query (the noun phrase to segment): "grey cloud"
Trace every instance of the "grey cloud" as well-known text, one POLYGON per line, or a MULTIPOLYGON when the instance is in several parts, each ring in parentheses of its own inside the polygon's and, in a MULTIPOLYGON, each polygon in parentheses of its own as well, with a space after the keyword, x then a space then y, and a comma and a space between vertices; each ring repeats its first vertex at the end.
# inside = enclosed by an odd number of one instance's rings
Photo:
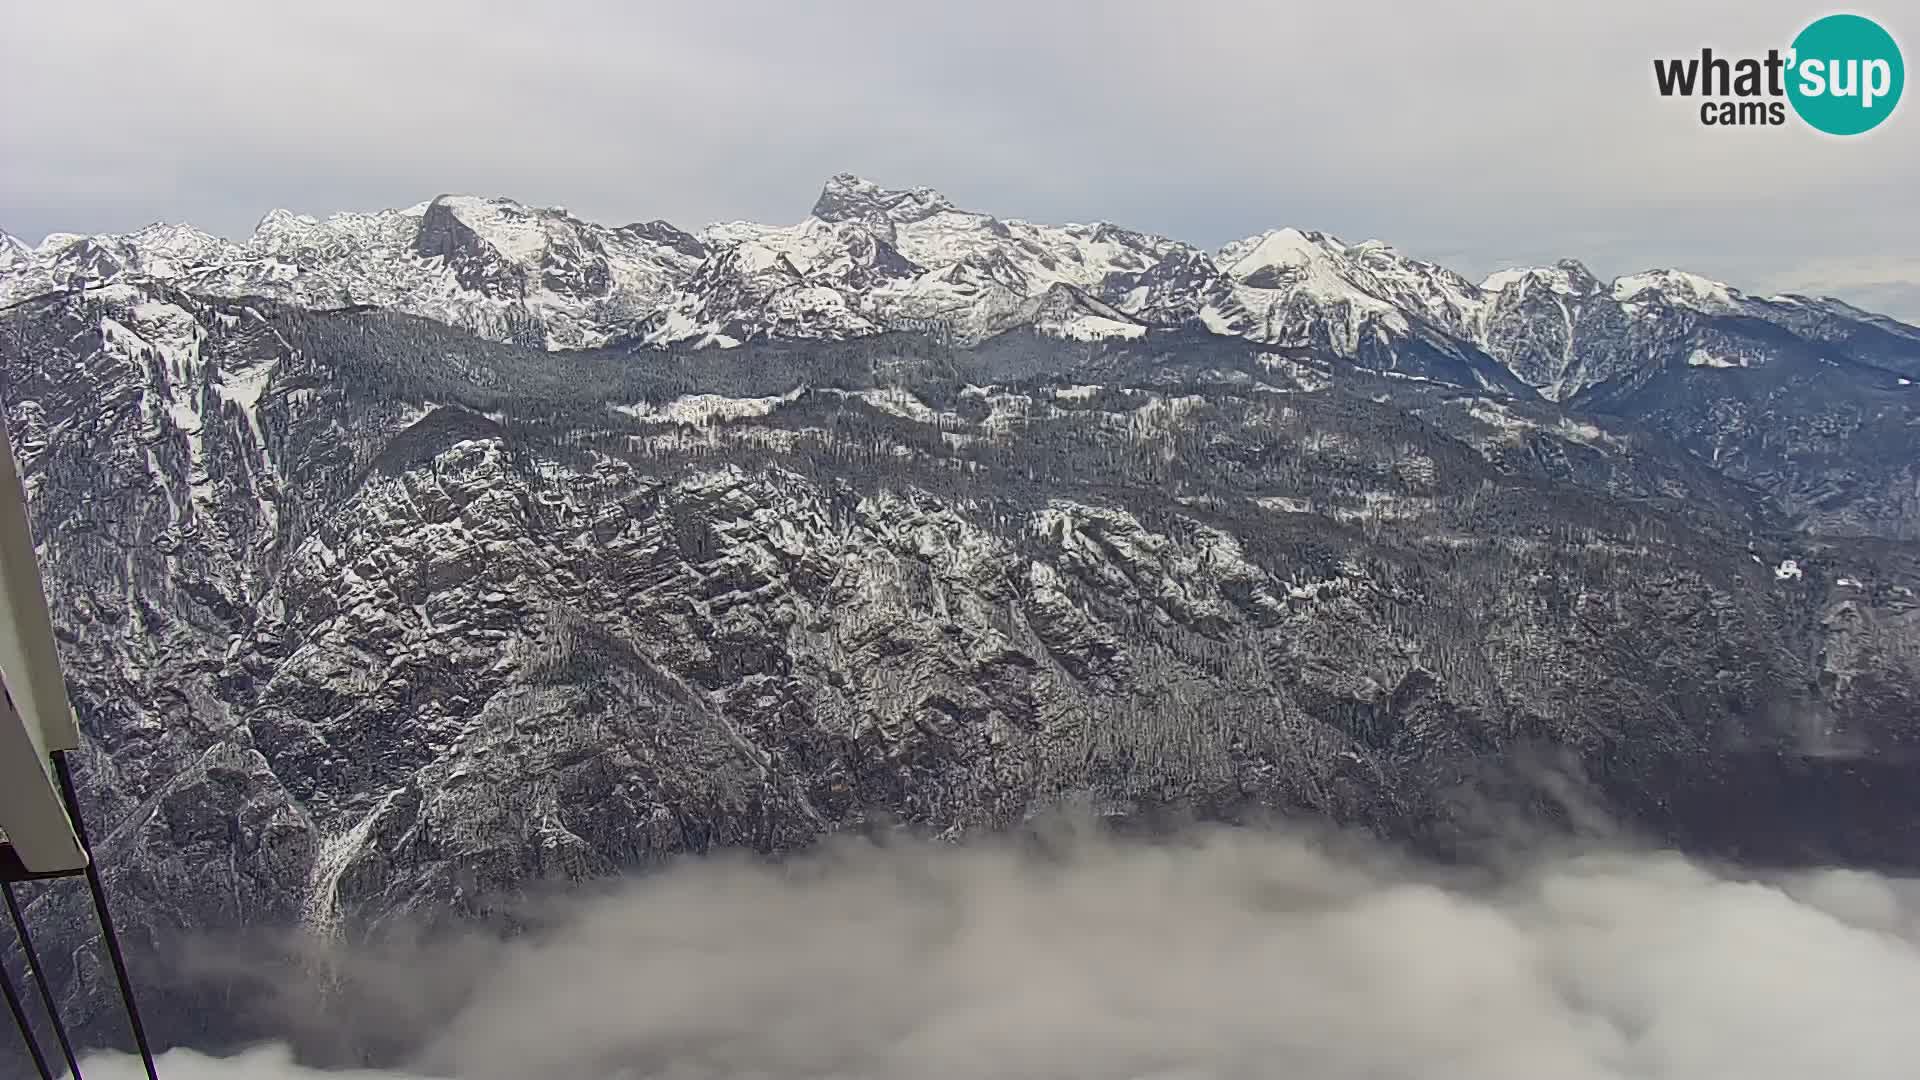
POLYGON ((226 0, 180 5, 114 0, 97 4, 11 4, 0 17, 0 56, 12 86, 34 88, 36 105, 0 114, 0 225, 32 238, 49 230, 100 231, 180 218, 235 235, 276 204, 305 212, 410 204, 444 189, 506 194, 607 220, 797 220, 826 174, 847 168, 897 185, 932 184, 969 207, 1044 220, 1110 219, 1211 245, 1278 223, 1324 228, 1354 240, 1378 237, 1477 274, 1505 263, 1581 256, 1603 274, 1680 264, 1760 289, 1811 260, 1890 258, 1920 247, 1920 149, 1909 104, 1881 134, 1832 141, 1801 129, 1706 131, 1686 104, 1656 97, 1650 59, 1699 49, 1756 50, 1783 43, 1816 12, 1786 0, 1655 5, 1540 5, 1511 0, 1477 3, 1166 4, 1134 0, 1096 6, 986 0, 961 8, 853 2, 826 5, 553 3, 533 18, 522 5, 433 1, 266 6, 226 0))
MULTIPOLYGON (((339 963, 388 1000, 413 1004, 468 986, 411 1067, 421 1075, 566 1080, 1043 1077, 1185 1080, 1261 1076, 1370 1080, 1770 1080, 1907 1078, 1920 1051, 1910 1006, 1920 992, 1920 884, 1847 871, 1763 878, 1714 871, 1668 854, 1584 853, 1516 863, 1496 881, 1413 866, 1358 844, 1327 844, 1284 832, 1211 830, 1155 846, 1068 834, 1041 851, 1001 842, 968 849, 840 843, 779 867, 729 860, 690 863, 546 916, 547 931, 508 945, 339 963)), ((175 1053, 164 1073, 179 1080, 316 1077, 271 1048, 235 1062, 175 1053)), ((129 1060, 99 1059, 87 1075, 132 1078, 129 1060)))

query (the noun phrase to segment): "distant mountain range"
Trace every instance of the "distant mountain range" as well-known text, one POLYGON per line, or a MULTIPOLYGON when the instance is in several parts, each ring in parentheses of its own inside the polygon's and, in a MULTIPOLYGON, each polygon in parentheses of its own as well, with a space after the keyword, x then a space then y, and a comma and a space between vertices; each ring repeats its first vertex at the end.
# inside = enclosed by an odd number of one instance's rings
POLYGON ((1500 271, 1477 283, 1374 240, 1354 245, 1323 233, 1282 227, 1211 251, 1111 224, 1045 226, 961 209, 932 189, 893 190, 844 173, 828 180, 809 216, 791 227, 728 222, 691 234, 663 221, 609 227, 506 199, 447 195, 404 209, 315 219, 274 210, 238 245, 184 225, 156 225, 121 236, 52 235, 36 247, 0 233, 0 304, 79 283, 151 278, 209 297, 260 296, 315 309, 369 305, 433 318, 495 340, 567 349, 630 341, 657 347, 726 347, 757 340, 845 339, 892 331, 933 332, 965 346, 1023 326, 1073 339, 1118 338, 1189 327, 1275 345, 1320 349, 1374 368, 1568 400, 1640 382, 1670 363, 1717 367, 1761 365, 1783 346, 1779 330, 1847 360, 1919 377, 1920 330, 1835 300, 1800 296, 1757 297, 1681 270, 1656 270, 1601 282, 1577 262, 1500 271))

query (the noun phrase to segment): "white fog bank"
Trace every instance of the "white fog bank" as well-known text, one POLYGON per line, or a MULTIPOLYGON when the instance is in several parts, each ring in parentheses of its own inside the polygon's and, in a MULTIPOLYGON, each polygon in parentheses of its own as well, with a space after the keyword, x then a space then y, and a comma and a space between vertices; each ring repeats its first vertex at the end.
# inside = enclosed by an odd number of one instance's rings
MULTIPOLYGON (((1840 871, 1746 880, 1668 855, 1587 854, 1534 861, 1495 883, 1453 883, 1377 853, 1331 848, 1286 833, 1216 830, 1167 846, 1076 839, 1047 859, 1006 846, 972 849, 837 844, 778 868, 731 860, 689 863, 577 905, 551 934, 460 958, 478 989, 408 1065, 408 1074, 480 1080, 1230 1080, 1909 1080, 1920 1072, 1920 883, 1840 871)), ((175 1050, 160 1062, 164 1080, 388 1080, 400 1073, 307 1071, 275 1047, 224 1061, 175 1050)), ((381 968, 382 991, 396 999, 441 992, 431 956, 381 968)), ((101 1056, 83 1065, 89 1079, 135 1080, 137 1061, 101 1056)))

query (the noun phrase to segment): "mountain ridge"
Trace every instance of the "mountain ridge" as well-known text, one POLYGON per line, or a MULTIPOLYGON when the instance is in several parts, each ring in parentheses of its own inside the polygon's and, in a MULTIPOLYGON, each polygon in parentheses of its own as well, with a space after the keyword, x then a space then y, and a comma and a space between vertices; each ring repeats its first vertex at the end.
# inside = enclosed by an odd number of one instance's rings
POLYGON ((1375 366, 1487 386, 1508 381, 1473 356, 1483 354, 1543 397, 1569 399, 1657 363, 1641 342, 1676 317, 1746 317, 1785 327, 1855 359, 1902 353, 1902 374, 1920 374, 1903 352, 1920 346, 1920 330, 1831 298, 1760 297, 1681 269, 1656 268, 1601 281, 1576 260, 1497 271, 1476 282, 1375 239, 1352 244, 1324 231, 1287 227, 1266 230, 1211 250, 1111 223, 1045 225, 963 209, 933 188, 892 189, 847 172, 829 177, 808 216, 792 226, 720 221, 690 233, 662 221, 610 227, 502 197, 443 194, 410 207, 316 217, 271 209, 244 241, 225 240, 189 226, 157 224, 119 235, 54 234, 33 248, 11 239, 0 268, 0 303, 75 283, 147 275, 217 296, 263 295, 315 308, 371 304, 438 319, 488 337, 556 348, 592 347, 620 339, 662 348, 730 347, 755 339, 843 339, 893 331, 936 331, 966 345, 1031 321, 1028 311, 1054 286, 1068 286, 1125 315, 1114 333, 1193 326, 1271 344, 1319 347, 1375 366), (1436 337, 1456 359, 1434 369, 1428 356, 1436 337))

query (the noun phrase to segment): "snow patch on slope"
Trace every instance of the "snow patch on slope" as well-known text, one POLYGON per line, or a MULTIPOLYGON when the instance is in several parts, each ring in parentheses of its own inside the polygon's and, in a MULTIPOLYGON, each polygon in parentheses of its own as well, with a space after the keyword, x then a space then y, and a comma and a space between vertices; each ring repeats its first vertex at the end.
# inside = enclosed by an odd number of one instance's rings
POLYGON ((637 404, 608 406, 611 410, 644 422, 673 423, 704 426, 719 422, 767 416, 783 405, 796 401, 803 391, 797 388, 786 395, 746 398, 738 398, 715 394, 699 394, 683 395, 663 405, 642 402, 637 404))
POLYGON ((1687 357, 1687 364, 1691 367, 1724 368, 1741 368, 1749 366, 1746 357, 1728 357, 1703 348, 1694 348, 1687 357))

